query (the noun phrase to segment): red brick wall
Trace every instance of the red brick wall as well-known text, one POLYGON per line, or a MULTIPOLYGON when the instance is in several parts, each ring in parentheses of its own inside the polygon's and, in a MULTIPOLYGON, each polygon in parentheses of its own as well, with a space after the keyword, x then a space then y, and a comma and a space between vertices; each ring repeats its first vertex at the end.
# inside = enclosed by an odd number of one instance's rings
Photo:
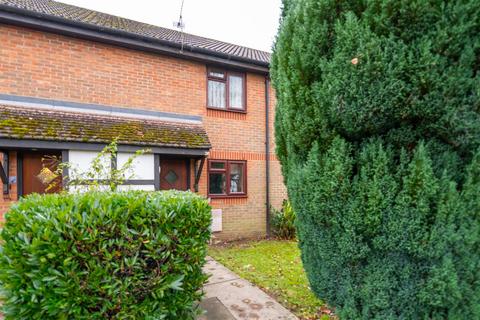
MULTIPOLYGON (((131 50, 119 47, 22 28, 0 24, 0 93, 16 95, 145 109, 196 115, 201 115, 213 147, 209 158, 216 158, 248 161, 248 199, 211 200, 214 207, 224 209, 224 231, 221 237, 251 237, 265 234, 265 76, 247 73, 247 114, 241 114, 206 109, 206 64, 131 50)), ((272 155, 272 203, 277 207, 286 196, 276 158, 272 155)), ((206 195, 206 166, 200 182, 200 192, 206 195)), ((270 122, 273 130, 274 103, 270 107, 270 122)), ((270 152, 274 153, 273 132, 270 152)))

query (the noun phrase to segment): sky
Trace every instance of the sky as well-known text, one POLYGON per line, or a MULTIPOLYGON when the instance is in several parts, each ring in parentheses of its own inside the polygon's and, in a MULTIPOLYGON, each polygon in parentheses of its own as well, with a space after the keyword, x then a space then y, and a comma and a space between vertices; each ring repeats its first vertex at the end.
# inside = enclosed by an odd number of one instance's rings
MULTIPOLYGON (((184 0, 183 14, 184 32, 189 33, 265 51, 270 51, 277 32, 280 13, 281 0, 184 0)), ((62 2, 135 20, 167 28, 174 29, 173 23, 179 19, 180 9, 182 0, 136 0, 132 1, 122 0, 58 0, 62 2)))

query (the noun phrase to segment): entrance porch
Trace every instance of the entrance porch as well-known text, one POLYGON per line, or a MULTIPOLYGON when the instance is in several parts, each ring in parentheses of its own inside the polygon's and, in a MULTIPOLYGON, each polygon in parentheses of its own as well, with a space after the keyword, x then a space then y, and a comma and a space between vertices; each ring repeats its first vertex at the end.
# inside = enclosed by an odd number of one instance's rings
MULTIPOLYGON (((4 199, 14 200, 32 193, 50 193, 68 189, 78 189, 82 186, 68 184, 69 176, 74 174, 66 168, 58 174, 58 163, 67 162, 80 172, 89 170, 92 161, 105 146, 115 139, 118 144, 118 152, 112 155, 108 165, 112 168, 120 168, 139 150, 149 150, 134 159, 132 166, 132 174, 126 177, 119 189, 124 190, 167 190, 171 189, 197 191, 203 164, 210 148, 210 143, 200 117, 186 116, 151 112, 146 114, 127 109, 113 111, 82 109, 78 106, 60 109, 54 106, 24 106, 0 105, 0 114, 2 114, 2 126, 0 126, 0 178, 3 188, 4 199), (55 186, 51 188, 53 180, 57 180, 55 186)), ((98 184, 102 185, 102 177, 94 177, 98 184)))

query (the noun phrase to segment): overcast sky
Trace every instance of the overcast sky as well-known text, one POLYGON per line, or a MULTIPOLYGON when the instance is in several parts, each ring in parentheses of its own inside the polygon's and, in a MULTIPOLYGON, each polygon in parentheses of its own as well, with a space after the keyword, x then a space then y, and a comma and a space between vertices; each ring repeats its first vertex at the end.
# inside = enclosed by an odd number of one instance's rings
MULTIPOLYGON (((184 0, 183 17, 185 28, 185 32, 266 51, 270 51, 278 26, 280 12, 281 0, 184 0)), ((137 0, 131 1, 121 0, 58 0, 62 2, 135 20, 173 29, 173 22, 178 20, 182 0, 137 0)))

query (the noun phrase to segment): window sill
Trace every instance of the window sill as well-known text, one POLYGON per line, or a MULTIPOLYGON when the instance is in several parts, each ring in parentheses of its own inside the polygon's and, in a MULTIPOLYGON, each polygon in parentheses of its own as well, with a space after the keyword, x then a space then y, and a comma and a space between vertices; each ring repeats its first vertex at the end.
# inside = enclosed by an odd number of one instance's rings
POLYGON ((244 114, 248 113, 247 112, 246 110, 228 109, 219 108, 213 107, 208 107, 207 105, 207 109, 219 111, 228 112, 244 114))
POLYGON ((248 198, 248 195, 246 194, 239 194, 237 195, 208 195, 208 198, 215 199, 221 199, 238 198, 248 198))

